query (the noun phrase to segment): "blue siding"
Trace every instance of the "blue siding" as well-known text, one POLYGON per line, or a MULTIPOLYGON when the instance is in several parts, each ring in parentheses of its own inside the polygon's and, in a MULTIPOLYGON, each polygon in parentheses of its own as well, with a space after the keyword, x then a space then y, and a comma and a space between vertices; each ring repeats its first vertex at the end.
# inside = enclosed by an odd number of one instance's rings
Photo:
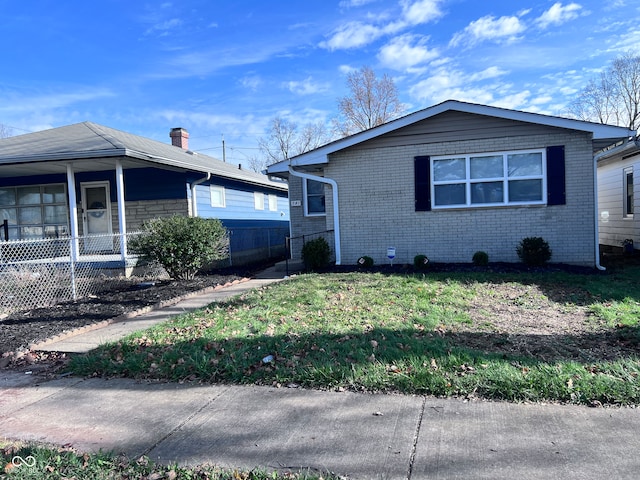
POLYGON ((264 195, 264 210, 256 210, 254 203, 254 190, 246 190, 246 185, 244 190, 235 189, 228 185, 221 185, 213 181, 211 185, 219 185, 225 187, 225 207, 214 207, 211 205, 209 185, 205 184, 197 185, 196 192, 198 211, 198 216, 206 218, 218 218, 222 220, 237 219, 256 220, 289 221, 289 213, 288 198, 286 192, 276 191, 274 190, 267 193, 262 190, 255 189, 264 195), (275 211, 269 210, 268 194, 275 195, 278 197, 278 205, 275 211))
POLYGON ((22 177, 10 177, 0 178, 0 186, 24 186, 60 183, 66 183, 66 174, 52 174, 50 175, 24 176, 22 177))
POLYGON ((142 169, 128 169, 124 171, 125 195, 125 200, 130 201, 183 199, 187 198, 187 176, 185 173, 153 168, 144 168, 142 169))
POLYGON ((290 235, 289 225, 289 221, 261 221, 239 220, 222 220, 223 225, 228 229, 230 241, 230 251, 232 258, 236 253, 259 249, 280 247, 284 248, 285 242, 285 238, 290 235))

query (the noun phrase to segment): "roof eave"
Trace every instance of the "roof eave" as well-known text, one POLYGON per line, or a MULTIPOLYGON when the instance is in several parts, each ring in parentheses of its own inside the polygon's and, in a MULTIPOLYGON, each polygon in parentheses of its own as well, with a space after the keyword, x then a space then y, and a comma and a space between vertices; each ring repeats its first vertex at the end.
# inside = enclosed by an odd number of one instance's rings
POLYGON ((567 118, 550 116, 534 113, 505 109, 498 107, 462 102, 454 100, 449 100, 378 126, 335 141, 312 151, 302 154, 287 161, 277 163, 268 168, 269 173, 284 173, 289 165, 300 166, 328 163, 328 156, 333 153, 358 144, 448 111, 454 111, 489 116, 495 116, 510 120, 534 123, 555 127, 592 133, 594 140, 611 140, 611 144, 635 135, 636 132, 625 127, 600 124, 567 118))

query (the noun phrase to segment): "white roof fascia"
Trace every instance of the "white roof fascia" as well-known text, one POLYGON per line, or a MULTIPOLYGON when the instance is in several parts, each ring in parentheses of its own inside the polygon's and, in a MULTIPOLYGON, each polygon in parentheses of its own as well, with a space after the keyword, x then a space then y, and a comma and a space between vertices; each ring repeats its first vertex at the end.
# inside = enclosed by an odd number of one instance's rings
POLYGON ((285 173, 289 164, 295 167, 315 164, 328 163, 328 155, 341 150, 448 111, 452 111, 489 116, 567 129, 589 132, 593 134, 593 139, 616 139, 634 136, 636 132, 625 127, 613 126, 578 120, 539 114, 453 100, 449 100, 378 126, 335 141, 311 151, 292 158, 288 161, 279 162, 269 167, 269 173, 285 173))

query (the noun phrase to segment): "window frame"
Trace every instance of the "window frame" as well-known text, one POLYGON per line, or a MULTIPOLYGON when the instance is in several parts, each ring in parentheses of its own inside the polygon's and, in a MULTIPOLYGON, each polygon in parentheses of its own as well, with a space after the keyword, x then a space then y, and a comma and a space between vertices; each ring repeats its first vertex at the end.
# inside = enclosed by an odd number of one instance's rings
POLYGON ((268 209, 273 212, 278 211, 278 196, 274 194, 268 194, 268 209))
MULTIPOLYGON (((0 205, 0 211, 4 210, 2 217, 9 214, 8 210, 13 210, 15 214, 15 221, 9 223, 10 240, 29 239, 54 238, 67 235, 69 231, 69 209, 66 183, 52 183, 50 184, 5 186, 1 188, 8 190, 12 189, 15 193, 15 204, 0 205), (20 202, 19 189, 38 189, 39 202, 20 202), (53 209, 64 209, 64 222, 59 219, 47 220, 47 211, 53 209), (25 217, 23 213, 29 211, 39 210, 39 222, 20 221, 25 217), (30 229, 34 231, 39 230, 41 235, 22 235, 30 229), (56 186, 62 191, 51 193, 46 190, 56 186), (52 201, 45 201, 46 195, 53 195, 52 201)), ((4 220, 0 217, 0 224, 4 220)))
POLYGON ((256 210, 263 211, 265 208, 265 203, 264 198, 265 194, 262 192, 254 192, 254 209, 256 210))
POLYGON ((326 216, 326 202, 325 183, 318 181, 304 178, 303 185, 304 211, 304 215, 308 217, 319 217, 326 216), (324 212, 309 212, 309 197, 310 195, 315 197, 319 197, 323 199, 324 212), (323 194, 309 194, 308 183, 309 181, 315 182, 322 185, 323 190, 323 194))
POLYGON ((633 166, 623 168, 623 218, 633 219, 634 215, 634 208, 635 198, 634 183, 633 166), (629 195, 629 178, 631 178, 631 195, 629 195), (631 200, 631 203, 628 201, 631 200))
POLYGON ((431 156, 429 160, 429 167, 431 172, 430 185, 431 209, 436 210, 497 207, 538 205, 547 205, 547 151, 544 147, 535 149, 516 150, 431 156), (539 154, 541 173, 533 175, 509 176, 509 155, 539 154), (493 157, 502 156, 502 176, 479 178, 471 178, 471 158, 493 157), (509 201, 509 194, 510 182, 532 180, 540 182, 541 190, 540 200, 509 201), (436 180, 435 167, 435 161, 464 159, 464 178, 448 180, 436 180), (478 184, 488 184, 502 182, 502 200, 489 202, 478 203, 472 203, 472 186, 478 184), (437 204, 436 187, 446 185, 464 185, 464 203, 448 204, 437 204))
POLYGON ((218 208, 226 208, 226 191, 224 186, 218 185, 209 185, 210 193, 210 203, 211 207, 218 208), (221 203, 214 202, 214 191, 219 192, 219 196, 222 200, 221 203))

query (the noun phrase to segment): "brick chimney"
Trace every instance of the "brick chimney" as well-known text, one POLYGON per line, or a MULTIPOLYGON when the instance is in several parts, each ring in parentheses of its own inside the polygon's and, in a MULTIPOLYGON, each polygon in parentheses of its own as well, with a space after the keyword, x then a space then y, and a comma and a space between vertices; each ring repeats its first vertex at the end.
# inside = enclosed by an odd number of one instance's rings
POLYGON ((170 132, 170 136, 172 141, 172 145, 179 147, 185 150, 188 150, 188 145, 189 133, 183 128, 177 127, 179 128, 172 128, 170 132))

